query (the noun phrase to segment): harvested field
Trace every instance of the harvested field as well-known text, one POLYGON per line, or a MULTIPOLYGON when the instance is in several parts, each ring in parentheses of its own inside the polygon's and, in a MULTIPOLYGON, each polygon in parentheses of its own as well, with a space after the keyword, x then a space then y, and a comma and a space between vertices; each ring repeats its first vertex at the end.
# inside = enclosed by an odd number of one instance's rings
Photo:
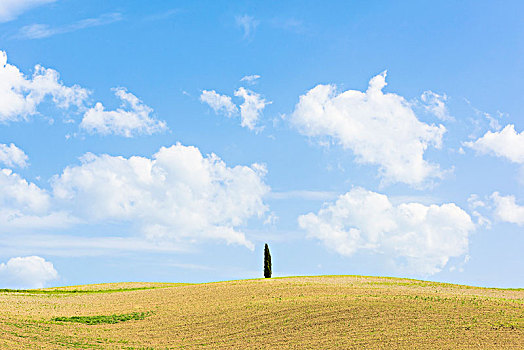
POLYGON ((522 349, 524 344, 524 289, 490 289, 404 279, 354 276, 322 276, 245 280, 199 284, 121 283, 44 289, 39 291, 0 291, 0 349, 105 349, 167 349, 225 348, 242 349, 250 348, 339 349, 383 348, 392 349, 450 348, 465 349, 522 349))

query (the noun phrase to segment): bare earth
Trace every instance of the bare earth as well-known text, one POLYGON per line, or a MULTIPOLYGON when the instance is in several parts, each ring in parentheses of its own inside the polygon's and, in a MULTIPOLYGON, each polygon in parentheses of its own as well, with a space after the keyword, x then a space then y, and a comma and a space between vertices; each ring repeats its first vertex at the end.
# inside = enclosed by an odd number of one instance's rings
POLYGON ((249 280, 200 284, 120 283, 48 289, 37 292, 0 292, 0 349, 190 349, 201 348, 244 349, 455 349, 524 349, 524 290, 489 289, 402 279, 353 276, 323 276, 249 280), (128 320, 117 323, 88 324, 52 320, 56 317, 121 315, 146 312, 146 318, 128 320))

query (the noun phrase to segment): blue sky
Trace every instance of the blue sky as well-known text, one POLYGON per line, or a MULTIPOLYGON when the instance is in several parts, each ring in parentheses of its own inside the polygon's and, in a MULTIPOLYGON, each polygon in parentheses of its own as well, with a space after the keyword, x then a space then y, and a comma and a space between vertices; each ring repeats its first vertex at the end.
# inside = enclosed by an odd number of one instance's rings
POLYGON ((0 287, 33 287, 121 281, 155 281, 196 282, 261 277, 263 243, 271 245, 275 276, 341 274, 401 276, 484 286, 523 287, 524 135, 522 92, 524 37, 521 2, 455 1, 427 2, 414 1, 248 2, 114 1, 40 0, 0 2, 0 169, 0 287))

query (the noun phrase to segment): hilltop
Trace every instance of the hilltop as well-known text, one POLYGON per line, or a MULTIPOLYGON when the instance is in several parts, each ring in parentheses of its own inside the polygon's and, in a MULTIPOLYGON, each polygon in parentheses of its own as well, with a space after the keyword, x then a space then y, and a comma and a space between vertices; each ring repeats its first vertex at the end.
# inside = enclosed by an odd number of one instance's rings
POLYGON ((117 283, 32 290, 0 290, 0 348, 87 349, 113 348, 117 349, 272 348, 319 349, 362 348, 446 348, 519 349, 524 343, 524 290, 483 288, 395 278, 352 276, 318 276, 244 280, 198 284, 156 283, 117 283))

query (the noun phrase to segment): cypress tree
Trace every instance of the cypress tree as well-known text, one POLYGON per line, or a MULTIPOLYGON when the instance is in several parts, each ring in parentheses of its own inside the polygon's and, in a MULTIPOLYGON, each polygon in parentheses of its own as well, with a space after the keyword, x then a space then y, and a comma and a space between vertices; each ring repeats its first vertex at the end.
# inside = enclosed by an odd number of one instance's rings
POLYGON ((272 273, 272 269, 271 256, 267 242, 265 245, 264 252, 264 277, 267 278, 271 278, 272 273))

